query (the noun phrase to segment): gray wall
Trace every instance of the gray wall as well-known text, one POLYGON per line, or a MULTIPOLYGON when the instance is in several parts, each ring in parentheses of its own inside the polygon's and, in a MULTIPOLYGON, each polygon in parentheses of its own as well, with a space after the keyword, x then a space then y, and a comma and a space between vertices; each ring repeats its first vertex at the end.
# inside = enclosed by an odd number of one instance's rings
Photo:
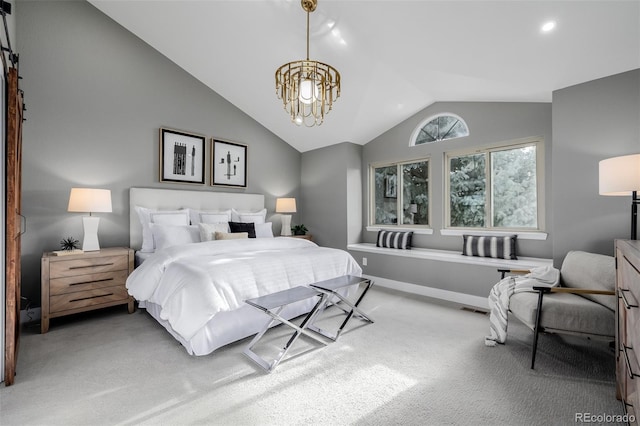
POLYGON ((553 257, 557 260, 562 259, 567 251, 577 249, 612 255, 614 251, 613 239, 630 237, 630 213, 631 197, 600 196, 598 192, 598 164, 600 160, 621 155, 640 153, 640 69, 554 91, 553 96, 553 169, 554 183, 552 196, 554 205, 553 214, 554 227, 553 244, 553 257))
MULTIPOLYGON (((301 154, 163 56, 84 1, 30 1, 20 3, 17 13, 17 50, 20 54, 20 67, 27 108, 23 139, 23 211, 28 221, 27 233, 23 236, 23 295, 40 304, 40 259, 42 252, 57 249, 61 238, 72 235, 81 240, 82 232, 81 214, 66 212, 70 188, 76 186, 108 188, 112 190, 113 213, 100 214, 99 238, 102 246, 129 245, 128 188, 133 186, 265 194, 269 214, 273 214, 276 196, 298 196, 301 154), (213 136, 248 144, 248 186, 245 191, 192 185, 159 183, 158 174, 159 153, 158 130, 161 126, 207 135, 207 141, 213 136)), ((274 215, 274 233, 280 233, 279 215, 274 215)))
POLYGON ((346 142, 340 144, 305 152, 302 156, 301 170, 302 174, 300 194, 304 209, 300 218, 309 229, 315 242, 323 246, 346 249, 347 244, 359 242, 362 228, 361 213, 362 200, 361 185, 362 180, 361 159, 362 146, 346 142))

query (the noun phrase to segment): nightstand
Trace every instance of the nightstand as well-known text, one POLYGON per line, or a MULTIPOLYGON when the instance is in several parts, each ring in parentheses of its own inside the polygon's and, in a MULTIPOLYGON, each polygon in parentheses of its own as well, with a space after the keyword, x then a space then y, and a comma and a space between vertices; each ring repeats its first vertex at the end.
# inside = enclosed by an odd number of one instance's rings
POLYGON ((41 287, 42 291, 41 302, 41 333, 46 333, 49 328, 50 319, 77 313, 123 304, 127 304, 129 313, 134 312, 134 298, 128 294, 125 284, 128 275, 133 271, 134 263, 133 249, 118 247, 77 254, 58 256, 51 252, 44 253, 41 260, 41 287))

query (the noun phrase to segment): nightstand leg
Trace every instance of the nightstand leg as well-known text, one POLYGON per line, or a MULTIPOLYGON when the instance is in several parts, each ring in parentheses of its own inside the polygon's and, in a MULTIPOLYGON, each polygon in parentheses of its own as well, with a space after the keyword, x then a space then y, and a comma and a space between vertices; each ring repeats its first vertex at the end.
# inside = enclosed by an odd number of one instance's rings
POLYGON ((128 313, 131 314, 135 311, 135 306, 133 297, 132 299, 131 297, 128 303, 128 313))
POLYGON ((44 334, 48 332, 49 326, 49 318, 43 314, 41 318, 41 334, 44 334))

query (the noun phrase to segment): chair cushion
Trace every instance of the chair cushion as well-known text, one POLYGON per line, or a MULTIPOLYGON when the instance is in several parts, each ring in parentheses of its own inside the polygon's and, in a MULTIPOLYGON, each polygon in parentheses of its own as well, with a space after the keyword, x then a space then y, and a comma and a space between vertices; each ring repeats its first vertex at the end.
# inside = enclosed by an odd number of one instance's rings
MULTIPOLYGON (((615 336, 615 312, 606 307, 578 295, 563 293, 544 295, 541 322, 542 327, 551 332, 568 332, 611 337, 615 336)), ((523 292, 512 295, 510 299, 510 310, 512 314, 530 328, 534 330, 537 308, 538 292, 523 292)))
MULTIPOLYGON (((614 257, 580 251, 570 251, 566 256, 562 264, 561 271, 561 285, 565 287, 594 289, 601 290, 615 291, 615 261, 614 257)), ((616 298, 612 296, 602 295, 583 295, 583 297, 592 300, 605 306, 612 310, 616 309, 616 298)))

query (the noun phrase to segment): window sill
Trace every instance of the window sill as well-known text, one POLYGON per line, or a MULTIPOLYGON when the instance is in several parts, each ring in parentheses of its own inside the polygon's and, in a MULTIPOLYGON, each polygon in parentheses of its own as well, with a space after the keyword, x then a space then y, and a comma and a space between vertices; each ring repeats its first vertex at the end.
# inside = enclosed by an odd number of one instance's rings
POLYGON ((422 234, 429 235, 433 234, 433 229, 429 228, 420 228, 412 227, 408 226, 400 227, 393 225, 387 226, 367 226, 366 229, 367 231, 376 232, 380 230, 398 231, 401 232, 411 231, 415 234, 422 234))
POLYGON ((456 229, 441 229, 440 234, 444 236, 480 235, 493 235, 502 236, 517 235, 517 238, 523 240, 546 240, 548 236, 548 233, 537 231, 530 232, 524 231, 502 231, 484 230, 480 231, 456 229))

